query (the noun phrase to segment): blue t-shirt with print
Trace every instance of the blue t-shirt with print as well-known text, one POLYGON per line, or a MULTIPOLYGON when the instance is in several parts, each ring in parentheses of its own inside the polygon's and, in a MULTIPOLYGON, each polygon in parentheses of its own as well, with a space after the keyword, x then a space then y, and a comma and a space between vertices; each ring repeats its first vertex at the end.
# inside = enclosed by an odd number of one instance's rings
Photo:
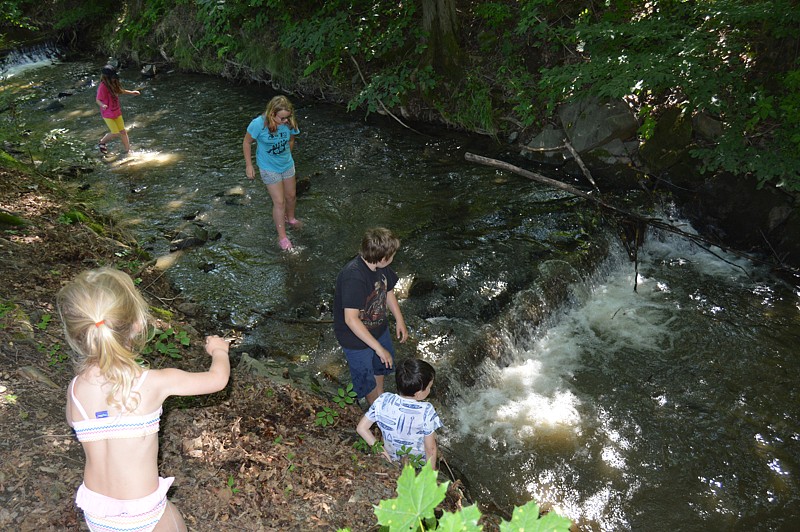
POLYGON ((298 129, 292 129, 283 123, 279 125, 274 133, 265 127, 263 114, 253 119, 246 130, 257 143, 256 161, 259 168, 270 172, 281 173, 291 168, 294 164, 289 145, 291 136, 296 135, 300 133, 298 129))

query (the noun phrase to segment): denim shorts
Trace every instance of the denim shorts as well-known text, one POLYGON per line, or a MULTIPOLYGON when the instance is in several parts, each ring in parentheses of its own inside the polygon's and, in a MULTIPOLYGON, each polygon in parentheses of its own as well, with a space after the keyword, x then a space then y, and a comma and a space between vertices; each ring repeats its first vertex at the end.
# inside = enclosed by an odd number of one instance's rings
POLYGON ((266 185, 271 185, 276 184, 284 180, 290 179, 295 177, 295 166, 293 165, 292 167, 282 172, 273 172, 262 169, 260 169, 260 175, 262 182, 266 185))
MULTIPOLYGON (((375 375, 387 375, 394 372, 393 368, 386 368, 373 349, 369 348, 363 349, 352 349, 343 347, 348 363, 354 390, 359 398, 363 398, 375 388, 377 384, 375 379, 375 375)), ((392 354, 394 367, 395 353, 388 327, 383 334, 378 338, 379 343, 392 354)))

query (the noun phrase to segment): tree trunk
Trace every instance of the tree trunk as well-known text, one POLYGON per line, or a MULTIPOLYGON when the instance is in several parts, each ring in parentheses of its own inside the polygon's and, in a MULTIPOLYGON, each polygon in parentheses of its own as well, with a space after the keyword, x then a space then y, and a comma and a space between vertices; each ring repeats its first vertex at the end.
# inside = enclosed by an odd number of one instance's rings
POLYGON ((428 42, 427 59, 437 73, 455 81, 462 70, 459 67, 460 59, 463 54, 457 39, 458 23, 455 0, 422 0, 423 29, 428 35, 428 42))

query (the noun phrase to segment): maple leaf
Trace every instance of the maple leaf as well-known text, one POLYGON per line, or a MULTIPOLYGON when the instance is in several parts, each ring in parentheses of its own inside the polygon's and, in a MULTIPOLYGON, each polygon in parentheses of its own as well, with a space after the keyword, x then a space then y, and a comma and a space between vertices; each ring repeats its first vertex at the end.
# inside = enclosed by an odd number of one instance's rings
POLYGON ((448 482, 438 485, 437 480, 437 474, 427 462, 417 476, 411 466, 406 466, 397 482, 397 498, 381 501, 374 511, 378 519, 378 523, 389 528, 392 532, 397 531, 416 530, 421 521, 434 518, 434 508, 445 499, 448 482))
POLYGON ((437 531, 446 532, 479 532, 484 528, 477 523, 481 516, 481 512, 475 504, 462 509, 455 513, 445 512, 439 520, 437 531))
POLYGON ((534 501, 530 501, 523 506, 515 508, 510 522, 503 521, 500 525, 500 532, 515 532, 524 530, 526 532, 568 532, 572 520, 558 515, 554 512, 550 512, 539 519, 539 507, 534 501))

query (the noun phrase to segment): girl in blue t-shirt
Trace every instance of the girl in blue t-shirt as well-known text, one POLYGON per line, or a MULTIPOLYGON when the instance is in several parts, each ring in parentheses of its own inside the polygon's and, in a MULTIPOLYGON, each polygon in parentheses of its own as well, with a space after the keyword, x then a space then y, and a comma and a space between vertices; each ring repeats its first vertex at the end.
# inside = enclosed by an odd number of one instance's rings
POLYGON ((260 171, 260 176, 267 188, 273 203, 272 215, 277 230, 279 246, 284 250, 292 249, 292 244, 286 234, 285 224, 298 228, 302 223, 295 218, 296 190, 295 166, 292 156, 295 135, 299 134, 292 104, 286 96, 276 96, 268 102, 265 112, 252 120, 248 126, 243 142, 243 152, 246 164, 246 174, 249 179, 255 179, 251 149, 253 141, 257 141, 256 162, 260 171))

